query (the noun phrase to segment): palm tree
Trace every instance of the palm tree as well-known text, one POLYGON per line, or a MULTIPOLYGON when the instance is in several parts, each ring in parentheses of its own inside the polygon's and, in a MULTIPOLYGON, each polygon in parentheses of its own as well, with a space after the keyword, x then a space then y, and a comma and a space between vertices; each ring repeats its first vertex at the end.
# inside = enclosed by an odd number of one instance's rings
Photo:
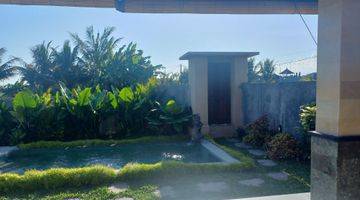
POLYGON ((78 56, 79 52, 78 47, 71 48, 70 41, 66 40, 63 45, 61 50, 60 51, 56 51, 56 49, 53 49, 53 53, 55 65, 56 65, 53 73, 53 77, 59 82, 63 82, 66 86, 72 88, 76 86, 77 85, 83 85, 86 80, 86 77, 84 77, 84 73, 78 64, 78 60, 79 60, 78 56))
POLYGON ((100 78, 103 74, 105 69, 109 64, 114 54, 115 49, 121 38, 115 38, 111 36, 115 29, 114 27, 108 27, 103 30, 102 34, 94 32, 93 26, 89 26, 86 31, 86 36, 84 40, 79 37, 80 36, 72 32, 71 36, 74 42, 78 47, 81 54, 81 58, 79 60, 79 64, 85 69, 87 73, 90 77, 89 78, 93 80, 93 84, 97 84, 100 82, 100 78))
POLYGON ((258 80, 259 78, 259 64, 255 64, 255 60, 254 58, 250 58, 249 60, 248 58, 248 75, 247 73, 248 78, 248 82, 253 82, 258 80))
POLYGON ((259 67, 259 72, 261 80, 268 83, 274 81, 276 77, 275 72, 275 65, 273 60, 267 59, 263 62, 258 63, 259 67))
POLYGON ((3 63, 2 64, 2 59, 5 53, 6 53, 6 49, 4 48, 0 48, 0 81, 2 81, 11 77, 15 75, 17 67, 15 66, 14 65, 15 62, 20 60, 17 58, 11 58, 11 59, 6 61, 3 63))
POLYGON ((22 76, 22 80, 27 82, 33 89, 41 89, 45 90, 54 85, 58 83, 57 82, 53 75, 55 68, 54 58, 53 54, 54 48, 51 47, 51 42, 47 43, 43 42, 42 44, 37 45, 31 49, 33 60, 32 64, 24 64, 24 66, 19 69, 20 73, 22 76))

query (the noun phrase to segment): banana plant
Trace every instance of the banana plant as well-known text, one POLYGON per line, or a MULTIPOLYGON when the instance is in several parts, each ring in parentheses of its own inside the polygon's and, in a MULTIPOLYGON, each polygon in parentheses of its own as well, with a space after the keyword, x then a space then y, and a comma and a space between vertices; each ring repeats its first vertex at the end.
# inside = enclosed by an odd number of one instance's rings
POLYGON ((162 134, 173 134, 184 133, 186 127, 191 123, 192 115, 190 109, 184 108, 180 106, 174 100, 170 100, 164 105, 162 105, 158 102, 155 103, 155 107, 149 113, 147 119, 151 128, 162 134))

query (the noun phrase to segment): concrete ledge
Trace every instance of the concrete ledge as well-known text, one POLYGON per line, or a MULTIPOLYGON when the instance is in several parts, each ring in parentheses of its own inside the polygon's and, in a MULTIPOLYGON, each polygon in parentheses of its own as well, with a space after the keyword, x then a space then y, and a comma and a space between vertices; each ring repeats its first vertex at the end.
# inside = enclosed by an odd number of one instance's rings
POLYGON ((0 148, 0 156, 4 156, 8 154, 13 151, 18 150, 18 147, 14 146, 3 146, 1 147, 0 148))
POLYGON ((272 196, 256 197, 252 198, 234 199, 232 200, 310 200, 310 193, 298 193, 298 194, 280 195, 272 196))
POLYGON ((202 140, 201 143, 203 147, 204 147, 218 158, 223 162, 228 163, 240 163, 240 161, 234 158, 226 152, 220 148, 209 141, 207 140, 202 140))

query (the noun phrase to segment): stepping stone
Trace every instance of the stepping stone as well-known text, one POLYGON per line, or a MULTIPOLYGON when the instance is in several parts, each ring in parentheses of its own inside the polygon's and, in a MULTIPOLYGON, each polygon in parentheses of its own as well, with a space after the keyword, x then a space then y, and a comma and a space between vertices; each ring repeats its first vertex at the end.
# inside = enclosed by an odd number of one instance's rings
POLYGON ((246 149, 250 149, 251 147, 251 146, 247 144, 240 142, 242 143, 236 143, 235 146, 241 148, 246 149))
POLYGON ((273 167, 277 165, 278 164, 273 161, 268 159, 260 159, 256 161, 258 162, 258 163, 263 166, 269 167, 273 167))
POLYGON ((123 192, 127 190, 130 187, 125 183, 119 182, 121 183, 117 183, 113 184, 108 188, 110 192, 117 193, 123 192))
POLYGON ((264 156, 265 154, 265 152, 264 151, 255 149, 256 150, 252 149, 247 151, 249 152, 249 153, 256 156, 264 156))
POLYGON ((263 179, 259 178, 253 178, 255 179, 251 179, 239 181, 239 184, 247 186, 260 187, 265 181, 263 179))
POLYGON ((289 180, 288 179, 288 174, 287 174, 283 172, 278 172, 274 173, 269 173, 266 175, 276 180, 283 181, 289 180))
POLYGON ((135 200, 133 198, 123 197, 121 198, 117 198, 114 200, 135 200))
POLYGON ((162 187, 158 190, 160 190, 161 197, 166 197, 175 198, 176 195, 175 194, 174 188, 170 186, 165 186, 163 187, 162 187))
POLYGON ((239 140, 235 138, 227 138, 226 141, 234 143, 239 142, 239 140))
POLYGON ((158 190, 156 190, 153 192, 156 197, 161 198, 162 197, 161 192, 161 191, 157 189, 158 190))
POLYGON ((220 192, 227 189, 228 187, 226 183, 224 182, 210 182, 206 183, 200 183, 197 185, 199 190, 203 192, 220 192))

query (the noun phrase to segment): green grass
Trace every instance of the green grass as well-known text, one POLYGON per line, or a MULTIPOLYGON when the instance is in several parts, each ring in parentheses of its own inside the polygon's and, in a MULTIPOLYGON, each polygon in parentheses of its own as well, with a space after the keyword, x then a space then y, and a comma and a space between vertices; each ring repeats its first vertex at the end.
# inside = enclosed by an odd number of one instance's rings
POLYGON ((47 148, 63 148, 78 147, 101 146, 113 146, 125 144, 143 143, 150 142, 163 142, 180 141, 189 140, 189 136, 185 135, 175 135, 173 136, 148 136, 137 138, 117 140, 103 140, 99 139, 83 140, 79 140, 66 142, 60 141, 41 141, 30 143, 24 144, 20 144, 17 146, 21 149, 47 148))
POLYGON ((26 172, 22 175, 11 173, 0 174, 0 194, 8 194, 21 191, 22 192, 33 192, 41 190, 48 191, 53 191, 63 189, 77 188, 86 186, 90 187, 95 186, 99 186, 118 181, 129 181, 140 180, 145 178, 166 177, 179 177, 190 174, 206 174, 228 172, 237 172, 251 168, 252 166, 245 162, 231 164, 215 163, 202 163, 198 164, 194 163, 186 163, 175 161, 165 161, 153 164, 140 164, 138 163, 128 164, 119 170, 119 171, 113 168, 102 166, 95 166, 79 168, 57 168, 45 170, 44 171, 32 170, 26 172))
POLYGON ((21 199, 32 200, 57 200, 72 199, 76 198, 90 200, 110 200, 118 198, 125 197, 132 198, 136 200, 153 200, 160 199, 154 193, 156 186, 147 185, 136 189, 129 189, 123 192, 119 193, 114 193, 110 191, 105 187, 94 188, 90 189, 85 189, 55 192, 49 193, 22 194, 11 195, 0 197, 0 200, 5 200, 16 199, 23 200, 21 199))

